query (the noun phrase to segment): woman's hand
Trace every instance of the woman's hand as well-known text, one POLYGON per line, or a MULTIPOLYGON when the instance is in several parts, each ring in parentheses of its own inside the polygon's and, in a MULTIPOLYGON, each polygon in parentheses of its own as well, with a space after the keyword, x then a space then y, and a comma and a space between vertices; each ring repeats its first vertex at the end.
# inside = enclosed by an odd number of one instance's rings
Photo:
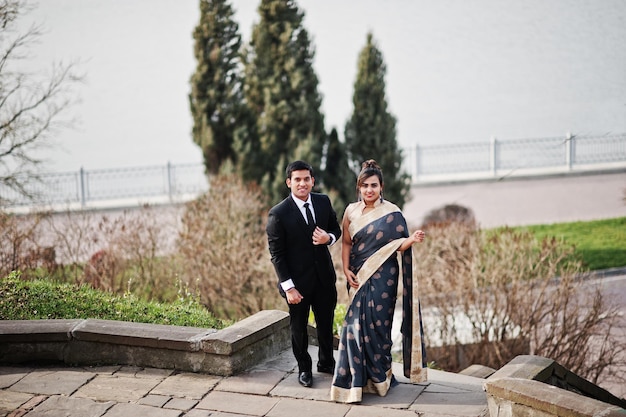
POLYGON ((411 236, 413 243, 419 243, 423 242, 425 236, 425 232, 421 230, 416 230, 411 236))
POLYGON ((359 283, 358 279, 354 273, 353 272, 349 270, 345 270, 344 273, 346 277, 348 283, 351 287, 355 289, 359 287, 359 283))
POLYGON ((418 243, 423 242, 423 241, 425 237, 425 233, 421 230, 417 230, 406 238, 398 250, 402 252, 411 248, 411 247, 414 243, 418 243))

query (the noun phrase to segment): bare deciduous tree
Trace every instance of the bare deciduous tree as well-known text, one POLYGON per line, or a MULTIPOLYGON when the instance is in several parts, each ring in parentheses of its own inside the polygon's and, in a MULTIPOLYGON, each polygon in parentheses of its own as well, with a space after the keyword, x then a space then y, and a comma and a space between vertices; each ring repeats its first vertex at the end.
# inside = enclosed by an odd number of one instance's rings
POLYGON ((23 33, 18 33, 17 20, 32 8, 25 0, 0 0, 0 206, 19 197, 37 198, 35 188, 28 186, 40 179, 39 169, 42 161, 35 156, 35 151, 39 148, 49 145, 52 137, 58 130, 72 125, 72 120, 65 118, 66 111, 76 102, 75 87, 82 77, 76 71, 76 63, 64 64, 56 62, 48 73, 36 73, 25 71, 22 65, 28 56, 29 48, 38 41, 43 34, 38 26, 32 26, 23 33))

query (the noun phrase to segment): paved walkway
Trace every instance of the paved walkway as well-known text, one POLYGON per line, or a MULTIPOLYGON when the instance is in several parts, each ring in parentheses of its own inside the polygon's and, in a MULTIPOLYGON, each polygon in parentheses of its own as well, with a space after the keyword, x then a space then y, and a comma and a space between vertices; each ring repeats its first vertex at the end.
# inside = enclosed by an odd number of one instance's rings
MULTIPOLYGON (((482 388, 483 379, 429 369, 428 383, 414 385, 402 376, 401 364, 394 364, 394 373, 401 384, 392 388, 385 398, 365 393, 362 403, 350 405, 331 402, 328 397, 332 376, 314 372, 314 387, 302 388, 297 381, 296 363, 290 351, 286 351, 242 374, 230 377, 190 373, 179 373, 173 370, 149 369, 124 366, 88 367, 75 368, 54 366, 30 368, 26 366, 0 367, 0 417, 55 417, 59 416, 94 417, 227 417, 250 416, 285 417, 415 417, 418 413, 421 417, 466 416, 488 416, 486 395, 482 388)), ((316 352, 314 347, 311 351, 316 358, 316 352)))

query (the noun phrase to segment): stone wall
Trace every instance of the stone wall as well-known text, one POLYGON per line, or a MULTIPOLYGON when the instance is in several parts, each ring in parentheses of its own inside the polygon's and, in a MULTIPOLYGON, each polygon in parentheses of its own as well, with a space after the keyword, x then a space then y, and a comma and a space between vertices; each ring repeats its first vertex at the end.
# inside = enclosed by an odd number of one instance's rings
POLYGON ((83 320, 34 320, 18 321, 10 320, 0 321, 0 363, 60 362, 72 365, 129 365, 199 372, 225 376, 236 374, 268 358, 290 346, 289 318, 287 313, 275 310, 264 310, 221 330, 188 327, 89 319, 83 320))

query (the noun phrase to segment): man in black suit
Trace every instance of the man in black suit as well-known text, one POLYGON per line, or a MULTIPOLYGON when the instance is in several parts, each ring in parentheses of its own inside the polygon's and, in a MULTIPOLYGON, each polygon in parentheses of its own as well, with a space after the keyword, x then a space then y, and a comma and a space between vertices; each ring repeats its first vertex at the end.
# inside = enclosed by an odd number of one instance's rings
POLYGON ((295 161, 288 165, 286 183, 292 194, 270 210, 266 229, 271 257, 278 278, 279 290, 288 303, 293 354, 298 362, 300 384, 306 387, 312 386, 312 359, 308 352, 308 340, 307 327, 309 312, 312 308, 315 318, 319 348, 317 368, 318 372, 333 374, 335 362, 333 355, 333 326, 334 310, 337 302, 336 277, 328 246, 337 241, 342 233, 329 198, 325 195, 311 192, 314 185, 313 168, 304 161, 295 161))

